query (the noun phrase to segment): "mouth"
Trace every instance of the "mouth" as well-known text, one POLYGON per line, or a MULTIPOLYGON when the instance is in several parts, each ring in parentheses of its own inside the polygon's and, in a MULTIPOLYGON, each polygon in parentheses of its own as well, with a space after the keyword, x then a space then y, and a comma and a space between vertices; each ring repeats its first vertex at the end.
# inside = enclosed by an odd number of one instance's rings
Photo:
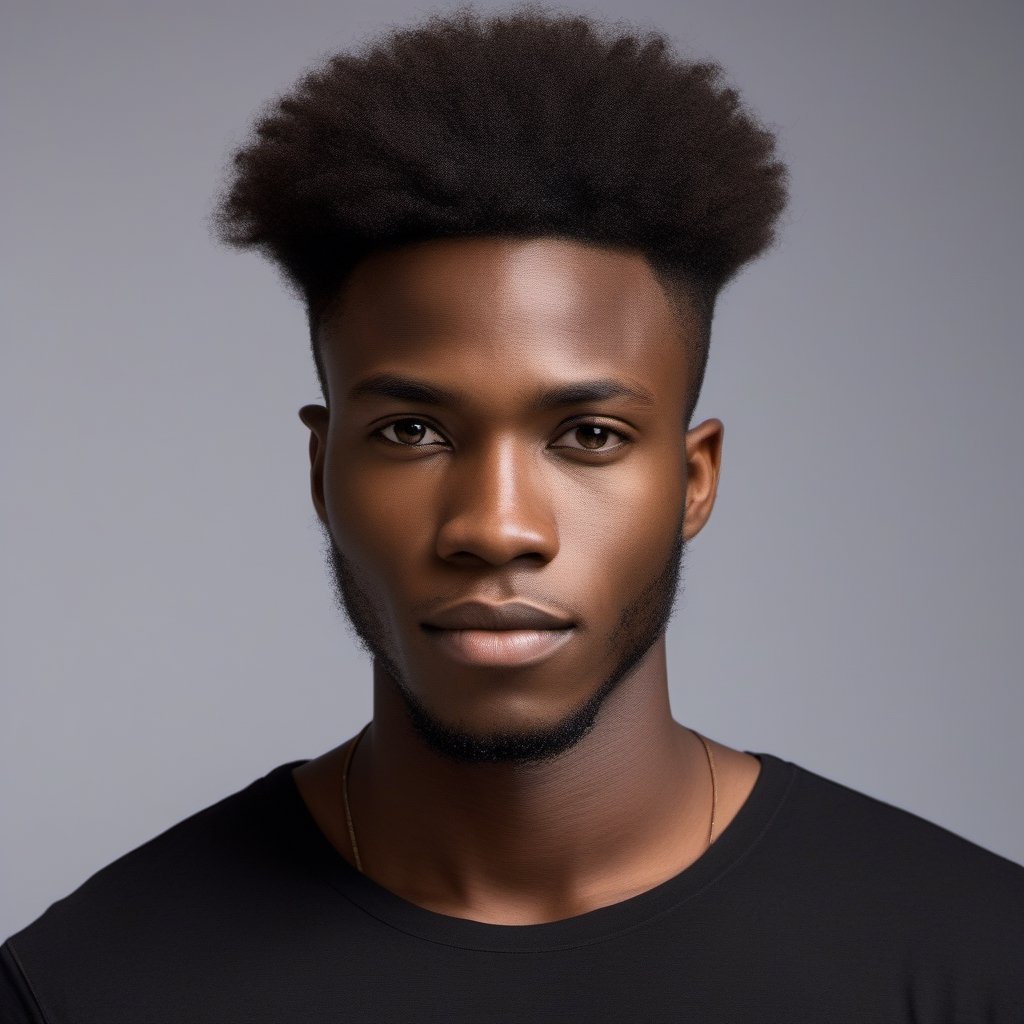
POLYGON ((535 629, 511 629, 441 628, 423 624, 423 631, 443 653, 454 660, 467 665, 493 667, 516 667, 533 665, 552 655, 570 640, 574 632, 574 627, 535 629))

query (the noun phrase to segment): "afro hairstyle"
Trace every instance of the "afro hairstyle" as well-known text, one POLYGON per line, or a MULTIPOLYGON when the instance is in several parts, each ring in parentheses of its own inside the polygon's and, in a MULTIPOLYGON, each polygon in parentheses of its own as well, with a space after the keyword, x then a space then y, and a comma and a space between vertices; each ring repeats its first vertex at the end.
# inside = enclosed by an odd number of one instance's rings
POLYGON ((775 156, 775 137, 742 107, 737 91, 721 84, 722 68, 714 62, 680 60, 660 33, 619 30, 581 14, 553 12, 531 2, 482 18, 470 4, 373 38, 357 52, 327 56, 282 96, 262 109, 245 144, 234 152, 212 218, 219 239, 234 247, 259 251, 271 260, 306 307, 314 361, 325 400, 329 393, 317 341, 318 325, 356 263, 375 250, 436 238, 464 236, 555 237, 638 251, 645 256, 676 310, 686 302, 699 314, 683 426, 688 428, 702 385, 717 294, 745 263, 765 251, 775 240, 775 224, 787 201, 788 170, 775 156))

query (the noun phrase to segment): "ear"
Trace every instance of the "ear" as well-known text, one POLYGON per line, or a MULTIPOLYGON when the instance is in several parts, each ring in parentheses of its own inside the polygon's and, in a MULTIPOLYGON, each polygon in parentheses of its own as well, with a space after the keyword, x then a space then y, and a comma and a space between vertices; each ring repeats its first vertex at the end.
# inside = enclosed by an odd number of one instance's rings
POLYGON ((719 419, 708 419, 688 431, 684 440, 687 466, 686 509, 684 521, 684 539, 688 541, 701 530, 710 517, 715 500, 720 472, 724 434, 724 425, 719 419))
POLYGON ((329 421, 329 411, 325 406, 314 404, 303 406, 299 411, 299 417, 310 431, 309 449, 311 482, 311 496, 318 517, 324 525, 328 525, 326 507, 324 497, 324 473, 329 421))

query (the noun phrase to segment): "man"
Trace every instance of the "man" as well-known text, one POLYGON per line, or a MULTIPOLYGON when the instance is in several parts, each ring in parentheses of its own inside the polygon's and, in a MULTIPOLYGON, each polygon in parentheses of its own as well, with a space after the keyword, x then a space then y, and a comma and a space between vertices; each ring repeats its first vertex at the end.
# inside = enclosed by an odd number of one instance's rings
POLYGON ((69 1021, 1019 1021, 1024 1019, 1024 869, 917 818, 770 755, 734 751, 673 720, 664 641, 687 543, 711 516, 722 459, 723 423, 690 424, 706 364, 715 297, 742 265, 770 245, 787 184, 770 135, 742 109, 713 66, 678 62, 660 38, 617 35, 587 19, 526 9, 486 20, 464 11, 391 34, 360 54, 334 56, 262 117, 219 208, 222 237, 273 257, 307 305, 314 357, 326 402, 299 412, 310 433, 311 489, 339 599, 373 665, 374 718, 354 736, 316 759, 286 764, 116 861, 3 946, 0 1003, 6 1021, 69 1021))

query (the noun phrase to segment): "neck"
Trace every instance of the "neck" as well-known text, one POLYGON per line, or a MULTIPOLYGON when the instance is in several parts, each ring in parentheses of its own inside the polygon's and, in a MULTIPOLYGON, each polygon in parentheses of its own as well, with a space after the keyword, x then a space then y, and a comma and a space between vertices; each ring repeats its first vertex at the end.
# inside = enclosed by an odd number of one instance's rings
POLYGON ((664 637, 606 701, 592 730, 579 743, 552 761, 535 765, 455 762, 432 750, 415 731, 392 682, 375 666, 374 721, 362 738, 349 773, 350 804, 363 872, 387 889, 431 910, 477 920, 522 923, 556 920, 628 898, 676 874, 703 853, 707 844, 712 788, 707 757, 699 738, 673 720, 669 704, 664 637))

